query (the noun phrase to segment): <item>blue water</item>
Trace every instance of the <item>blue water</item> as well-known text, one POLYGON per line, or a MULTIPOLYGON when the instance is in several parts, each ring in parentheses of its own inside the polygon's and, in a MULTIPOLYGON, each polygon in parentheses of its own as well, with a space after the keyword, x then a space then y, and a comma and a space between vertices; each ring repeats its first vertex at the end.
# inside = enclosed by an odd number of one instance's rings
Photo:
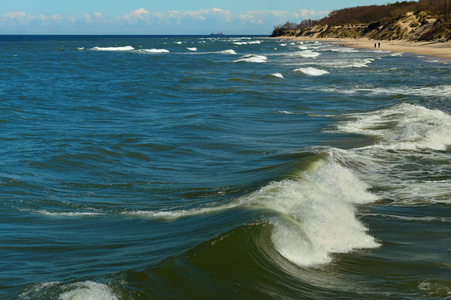
POLYGON ((153 36, 0 36, 0 298, 5 299, 328 299, 441 299, 451 297, 450 269, 451 177, 451 65, 449 60, 383 51, 352 49, 325 42, 297 42, 251 37, 153 36))

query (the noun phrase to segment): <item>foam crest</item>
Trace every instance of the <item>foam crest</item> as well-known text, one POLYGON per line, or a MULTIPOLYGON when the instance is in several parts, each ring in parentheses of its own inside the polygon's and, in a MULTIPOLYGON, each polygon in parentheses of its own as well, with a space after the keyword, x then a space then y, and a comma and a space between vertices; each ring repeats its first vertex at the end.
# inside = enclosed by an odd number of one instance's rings
POLYGON ((70 291, 65 292, 59 296, 59 300, 117 300, 118 298, 113 292, 107 285, 94 282, 90 281, 85 281, 87 282, 83 282, 72 284, 66 288, 70 291))
POLYGON ((224 50, 217 52, 221 54, 227 54, 234 55, 238 54, 234 51, 236 50, 230 49, 226 49, 228 50, 224 50))
POLYGON ((165 53, 169 53, 170 51, 166 49, 139 49, 141 50, 136 51, 140 53, 151 54, 156 54, 165 53))
POLYGON ((46 210, 40 210, 35 213, 47 216, 56 217, 78 217, 95 216, 102 215, 102 213, 96 212, 54 212, 46 210))
POLYGON ((350 115, 355 120, 337 123, 337 129, 343 132, 374 136, 380 139, 379 143, 371 147, 387 149, 400 150, 430 149, 437 150, 446 150, 451 143, 451 116, 441 111, 428 109, 424 107, 405 103, 389 108, 374 112, 350 115))
POLYGON ((197 51, 197 48, 195 47, 187 47, 187 50, 193 51, 197 51))
POLYGON ((232 44, 239 45, 246 45, 257 44, 261 44, 261 41, 256 40, 258 41, 254 41, 240 42, 235 42, 232 44))
POLYGON ((271 76, 283 79, 285 77, 280 73, 272 73, 271 76))
POLYGON ((229 203, 231 204, 201 208, 187 209, 167 211, 143 211, 145 210, 123 212, 122 214, 127 215, 133 217, 146 218, 157 219, 174 220, 180 218, 201 215, 216 213, 237 207, 239 203, 229 203))
POLYGON ((291 55, 305 58, 317 58, 320 54, 320 53, 312 51, 313 50, 303 50, 305 51, 301 51, 295 52, 291 55))
POLYGON ((124 46, 122 47, 95 47, 91 48, 91 50, 96 51, 131 51, 135 49, 134 47, 130 46, 124 46))
POLYGON ((243 56, 239 59, 234 61, 235 62, 244 62, 259 63, 263 63, 267 62, 267 57, 262 55, 258 55, 250 54, 249 55, 245 55, 243 56))
POLYGON ((308 67, 306 68, 301 68, 293 70, 296 72, 300 72, 306 75, 313 76, 321 76, 327 74, 329 74, 329 72, 325 70, 319 69, 312 67, 308 67))
POLYGON ((368 248, 379 247, 373 237, 366 233, 367 229, 357 219, 354 204, 373 202, 378 198, 366 191, 370 187, 363 182, 350 170, 342 166, 330 156, 310 164, 308 169, 298 174, 295 178, 271 183, 241 200, 244 204, 270 210, 278 213, 278 217, 271 218, 269 222, 274 226, 271 238, 275 249, 288 260, 300 266, 312 266, 331 262, 331 253, 342 253, 351 251, 357 248, 368 248))

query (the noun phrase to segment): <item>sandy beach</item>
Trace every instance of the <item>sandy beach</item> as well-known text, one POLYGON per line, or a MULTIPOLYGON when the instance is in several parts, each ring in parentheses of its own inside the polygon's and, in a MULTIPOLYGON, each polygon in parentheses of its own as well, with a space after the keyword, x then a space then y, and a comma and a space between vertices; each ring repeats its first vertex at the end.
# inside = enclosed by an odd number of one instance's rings
POLYGON ((377 48, 377 49, 394 52, 411 53, 419 55, 424 55, 438 57, 447 59, 451 59, 451 42, 414 42, 398 40, 393 41, 383 40, 370 40, 366 38, 352 39, 354 38, 316 38, 294 37, 277 37, 281 39, 303 41, 314 40, 336 42, 343 46, 364 49, 375 49, 375 43, 377 48))

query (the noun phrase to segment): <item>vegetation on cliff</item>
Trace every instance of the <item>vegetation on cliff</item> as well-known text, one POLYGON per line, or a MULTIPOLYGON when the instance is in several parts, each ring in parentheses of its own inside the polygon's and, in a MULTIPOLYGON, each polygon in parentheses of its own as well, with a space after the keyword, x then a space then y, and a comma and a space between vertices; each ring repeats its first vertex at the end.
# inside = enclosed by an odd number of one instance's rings
POLYGON ((328 16, 320 20, 305 20, 298 24, 289 22, 275 27, 271 36, 302 36, 316 38, 355 38, 364 37, 385 40, 398 40, 402 39, 406 40, 427 41, 447 41, 451 40, 451 0, 419 0, 418 2, 412 1, 406 1, 383 5, 376 5, 347 8, 330 12, 328 16))

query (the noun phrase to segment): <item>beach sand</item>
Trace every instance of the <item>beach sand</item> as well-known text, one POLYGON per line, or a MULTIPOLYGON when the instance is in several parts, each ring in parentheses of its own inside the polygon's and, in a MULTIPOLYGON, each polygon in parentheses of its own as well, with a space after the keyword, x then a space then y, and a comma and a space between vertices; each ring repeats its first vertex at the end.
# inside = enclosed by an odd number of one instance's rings
POLYGON ((414 42, 399 40, 394 41, 382 40, 370 40, 366 38, 352 39, 354 38, 316 38, 294 37, 278 37, 281 39, 301 41, 310 41, 314 40, 335 42, 343 46, 364 49, 375 49, 374 45, 376 44, 378 50, 382 50, 394 52, 411 53, 419 55, 424 55, 438 57, 447 59, 451 59, 451 42, 414 42))

